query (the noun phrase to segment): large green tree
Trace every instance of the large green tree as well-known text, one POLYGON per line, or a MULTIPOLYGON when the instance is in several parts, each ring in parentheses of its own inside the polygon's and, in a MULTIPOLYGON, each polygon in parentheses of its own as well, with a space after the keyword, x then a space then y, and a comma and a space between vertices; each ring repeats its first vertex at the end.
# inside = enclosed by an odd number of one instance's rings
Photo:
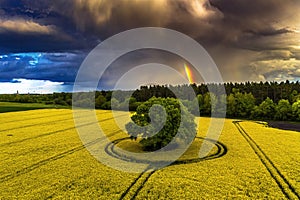
POLYGON ((140 105, 138 107, 136 111, 131 118, 133 120, 126 125, 126 129, 132 139, 136 139, 138 137, 142 137, 140 143, 146 151, 152 151, 160 149, 164 147, 170 143, 177 134, 179 135, 176 145, 180 145, 182 143, 187 143, 191 142, 194 138, 196 134, 196 125, 194 120, 194 116, 188 112, 187 108, 176 99, 172 98, 160 98, 152 97, 152 98, 140 105))

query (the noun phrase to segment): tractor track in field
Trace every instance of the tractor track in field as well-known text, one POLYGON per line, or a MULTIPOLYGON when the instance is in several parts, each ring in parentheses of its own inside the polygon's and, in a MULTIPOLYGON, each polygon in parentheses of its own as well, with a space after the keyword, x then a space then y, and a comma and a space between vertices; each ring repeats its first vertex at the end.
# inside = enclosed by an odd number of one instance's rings
MULTIPOLYGON (((148 168, 143 172, 139 174, 139 175, 131 184, 122 194, 119 199, 121 200, 130 198, 131 199, 135 199, 146 183, 150 178, 157 170, 156 171, 151 168, 151 163, 148 168), (150 170, 152 172, 147 172, 150 170)), ((216 145, 218 149, 216 153, 207 156, 202 158, 191 159, 183 160, 179 160, 174 162, 169 166, 177 165, 195 163, 203 161, 208 160, 219 158, 223 156, 227 153, 228 149, 227 148, 223 143, 213 140, 200 137, 196 137, 196 139, 200 139, 209 141, 216 145)), ((116 158, 124 160, 124 161, 140 163, 147 163, 147 161, 140 160, 136 160, 128 157, 124 158, 114 150, 114 146, 118 143, 124 140, 131 139, 129 138, 122 138, 113 141, 105 147, 105 152, 109 155, 116 158)))
MULTIPOLYGON (((204 138, 202 137, 196 137, 195 139, 205 140, 210 142, 214 144, 217 148, 217 152, 210 155, 206 156, 202 158, 198 158, 182 160, 178 160, 174 162, 171 164, 169 165, 174 165, 187 164, 199 162, 203 161, 208 160, 219 158, 227 154, 228 149, 227 148, 224 144, 218 141, 213 140, 204 138)), ((146 160, 138 160, 133 158, 127 157, 123 157, 125 156, 121 154, 116 151, 114 147, 115 147, 115 145, 122 141, 131 139, 128 137, 124 138, 117 139, 106 145, 105 150, 106 153, 111 156, 115 158, 123 160, 129 162, 142 163, 147 164, 150 162, 146 160)))
POLYGON ((146 169, 144 172, 140 173, 138 177, 135 179, 134 180, 131 184, 121 195, 119 199, 120 200, 122 200, 126 198, 131 192, 132 191, 133 193, 130 198, 129 196, 128 198, 132 199, 131 200, 135 199, 138 194, 142 189, 146 183, 149 179, 156 171, 146 172, 151 169, 146 169), (138 183, 141 179, 142 182, 138 184, 138 183), (136 189, 135 188, 136 185, 138 185, 136 189))
POLYGON ((148 173, 143 181, 137 189, 131 198, 131 199, 135 199, 138 194, 142 189, 146 183, 149 179, 156 171, 151 171, 153 172, 148 173))
POLYGON ((139 176, 135 179, 134 180, 128 188, 122 193, 120 198, 119 199, 119 200, 123 200, 133 187, 138 181, 145 173, 146 172, 141 172, 143 173, 139 174, 139 176))
MULTIPOLYGON (((43 134, 28 138, 26 138, 19 140, 7 143, 1 144, 0 143, 0 148, 2 147, 11 145, 27 141, 34 139, 40 138, 55 134, 66 131, 72 130, 77 128, 78 127, 83 127, 88 126, 96 123, 94 122, 89 123, 84 124, 74 127, 75 126, 68 128, 64 129, 51 132, 50 132, 43 134)), ((98 123, 107 121, 124 116, 126 116, 125 114, 123 115, 118 115, 118 116, 105 119, 104 119, 100 121, 98 121, 100 122, 98 123)))
MULTIPOLYGON (((59 122, 63 122, 71 120, 74 120, 73 116, 72 118, 63 119, 61 120, 57 120, 45 122, 33 124, 25 125, 20 127, 16 127, 2 130, 0 130, 0 133, 3 132, 14 130, 19 129, 32 127, 36 126, 43 125, 51 124, 59 122)), ((90 115, 85 115, 87 116, 83 116, 76 118, 79 119, 83 118, 90 115)), ((96 116, 101 115, 106 113, 101 113, 96 116)))
POLYGON ((214 144, 217 148, 217 152, 213 154, 205 156, 206 157, 193 159, 182 160, 178 160, 171 164, 172 165, 188 164, 195 163, 208 160, 216 159, 222 157, 227 154, 228 150, 225 144, 222 143, 218 141, 201 137, 196 137, 196 139, 200 139, 208 141, 214 144))
POLYGON ((119 133, 123 131, 122 130, 118 130, 108 135, 104 138, 99 138, 84 145, 81 145, 64 152, 48 158, 40 161, 34 164, 17 171, 12 174, 7 175, 2 177, 0 177, 0 182, 4 182, 10 180, 19 176, 30 172, 53 161, 55 161, 63 158, 67 156, 82 150, 89 146, 95 145, 96 143, 100 142, 106 138, 106 137, 110 137, 119 133))
POLYGON ((286 197, 286 198, 291 199, 300 199, 300 193, 299 195, 293 186, 288 180, 280 171, 275 165, 272 161, 263 151, 259 146, 250 136, 243 128, 239 123, 243 121, 233 121, 233 123, 244 138, 258 157, 262 163, 266 168, 281 190, 286 197))

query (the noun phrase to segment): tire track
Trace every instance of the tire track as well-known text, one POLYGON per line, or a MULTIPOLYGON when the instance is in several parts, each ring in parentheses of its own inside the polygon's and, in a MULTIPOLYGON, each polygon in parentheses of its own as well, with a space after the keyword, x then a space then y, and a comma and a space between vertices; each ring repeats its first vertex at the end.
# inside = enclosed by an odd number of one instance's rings
POLYGON ((146 183, 149 179, 156 171, 146 172, 152 169, 149 167, 147 168, 146 168, 144 172, 140 173, 139 175, 131 184, 122 194, 119 199, 120 200, 126 199, 129 198, 132 200, 135 199, 138 194, 142 189, 146 183), (133 193, 131 197, 127 197, 132 193, 133 193), (137 183, 141 181, 143 182, 139 183, 137 183))
MULTIPOLYGON (((7 143, 1 144, 0 143, 0 148, 3 147, 19 143, 35 139, 44 137, 55 134, 60 133, 66 131, 72 130, 81 127, 79 128, 91 125, 96 124, 95 122, 91 122, 89 123, 84 124, 74 127, 75 126, 68 128, 51 132, 43 134, 28 138, 26 138, 19 140, 7 143)), ((98 122, 99 123, 111 120, 117 118, 119 118, 126 115, 127 114, 122 114, 124 115, 118 115, 118 116, 105 119, 98 122)))
POLYGON ((144 174, 146 172, 144 172, 140 174, 139 175, 131 184, 126 190, 127 191, 124 191, 119 199, 121 200, 125 198, 125 197, 133 187, 144 174))
POLYGON ((156 171, 153 171, 149 173, 148 174, 145 178, 145 179, 140 185, 137 189, 134 194, 131 198, 131 200, 135 199, 138 194, 142 189, 145 185, 146 183, 149 179, 156 171))
MULTIPOLYGON (((120 200, 131 198, 129 199, 135 199, 146 183, 150 178, 157 170, 156 171, 151 168, 151 163, 148 168, 143 172, 139 174, 139 175, 131 184, 122 194, 119 199, 120 200), (146 172, 150 170, 153 170, 150 172, 146 172), (129 196, 132 195, 131 197, 129 196)), ((194 159, 177 161, 174 162, 169 166, 176 165, 194 163, 206 160, 209 160, 219 158, 225 155, 228 151, 226 146, 220 142, 213 140, 200 137, 196 137, 197 139, 201 139, 209 141, 213 143, 217 146, 217 152, 211 155, 209 155, 203 158, 194 159)), ((131 139, 129 138, 122 138, 113 141, 109 144, 106 146, 105 150, 107 154, 113 157, 124 160, 129 162, 144 163, 149 163, 149 162, 141 160, 136 160, 131 158, 123 157, 125 156, 119 154, 114 150, 114 146, 120 142, 127 139, 131 139)))
POLYGON ((202 158, 190 159, 184 160, 180 160, 176 161, 170 165, 174 165, 187 164, 195 163, 208 160, 216 159, 222 157, 227 154, 228 150, 226 145, 218 141, 201 137, 197 137, 195 138, 200 139, 208 141, 214 144, 217 148, 217 152, 213 154, 206 156, 202 158))
MULTIPOLYGON (((195 139, 199 139, 208 141, 214 144, 217 148, 217 152, 215 153, 202 158, 189 159, 183 160, 178 160, 174 162, 171 164, 169 165, 174 165, 185 164, 194 163, 207 160, 216 159, 221 157, 227 154, 228 149, 227 148, 224 144, 218 141, 213 140, 200 137, 196 137, 195 139)), ((121 154, 116 151, 114 147, 115 147, 116 144, 125 140, 129 140, 131 138, 127 137, 125 138, 121 138, 113 141, 105 147, 105 152, 109 155, 115 158, 120 159, 125 161, 130 162, 140 163, 149 164, 149 161, 147 160, 138 160, 134 158, 130 157, 126 157, 126 155, 121 154)))
MULTIPOLYGON (((71 118, 64 119, 60 120, 56 120, 47 122, 32 124, 26 125, 20 127, 16 127, 2 130, 0 130, 0 134, 2 132, 14 130, 23 128, 27 128, 36 126, 41 125, 45 125, 59 122, 63 122, 67 121, 72 120, 75 118, 73 117, 71 118)), ((76 118, 79 119, 86 117, 87 116, 82 116, 80 117, 76 118)), ((99 115, 106 114, 104 113, 100 113, 99 115)))
MULTIPOLYGON (((87 148, 86 147, 94 145, 104 140, 106 138, 99 138, 95 140, 88 143, 84 145, 81 145, 64 152, 51 157, 40 161, 30 166, 24 168, 15 172, 15 173, 0 177, 0 182, 4 182, 10 180, 19 176, 30 172, 42 166, 46 165, 51 162, 61 159, 76 152, 77 152, 87 148)), ((122 130, 118 130, 106 136, 106 137, 110 137, 122 132, 122 130)))
MULTIPOLYGON (((149 165, 143 172, 138 175, 138 176, 130 185, 121 195, 119 199, 119 200, 128 199, 135 199, 135 198, 144 186, 149 179, 156 171, 152 169, 154 171, 148 172, 147 171, 151 170, 151 165, 149 165), (131 197, 129 196, 132 195, 131 197)), ((119 155, 116 151, 115 153, 114 147, 116 144, 124 140, 131 139, 128 137, 126 138, 122 138, 112 141, 105 147, 105 152, 109 155, 115 158, 124 160, 130 162, 138 162, 142 163, 146 162, 147 164, 147 161, 145 161, 135 160, 131 158, 127 158, 121 157, 124 155, 119 155)))
POLYGON ((242 121, 233 121, 233 123, 244 138, 248 143, 252 149, 266 168, 281 190, 285 196, 289 199, 300 199, 300 195, 298 194, 293 186, 287 179, 280 171, 271 160, 263 151, 259 146, 249 135, 242 127, 239 123, 242 121))

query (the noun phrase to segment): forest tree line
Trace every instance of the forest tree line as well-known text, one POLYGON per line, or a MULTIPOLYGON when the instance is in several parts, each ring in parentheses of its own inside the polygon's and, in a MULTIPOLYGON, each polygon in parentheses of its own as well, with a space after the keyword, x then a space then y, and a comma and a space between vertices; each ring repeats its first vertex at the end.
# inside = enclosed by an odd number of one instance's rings
MULTIPOLYGON (((95 103, 89 98, 91 93, 84 92, 75 94, 80 96, 81 101, 80 104, 85 107, 90 107, 94 104, 96 109, 111 109, 112 106, 115 109, 124 110, 128 109, 129 104, 129 110, 133 111, 142 103, 154 96, 163 98, 172 97, 182 99, 185 106, 193 113, 197 115, 196 109, 200 110, 200 116, 210 116, 212 112, 221 114, 226 112, 226 117, 237 118, 242 118, 268 120, 289 120, 300 121, 300 82, 279 82, 254 82, 238 83, 187 85, 180 85, 176 86, 166 85, 162 86, 158 85, 142 86, 138 89, 134 91, 95 91, 95 103), (190 85, 197 96, 186 92, 190 85), (225 103, 227 106, 227 111, 222 107, 225 103)), ((40 103, 69 106, 72 106, 72 93, 66 93, 43 94, 4 94, 0 95, 0 101, 10 102, 33 103, 40 103)))

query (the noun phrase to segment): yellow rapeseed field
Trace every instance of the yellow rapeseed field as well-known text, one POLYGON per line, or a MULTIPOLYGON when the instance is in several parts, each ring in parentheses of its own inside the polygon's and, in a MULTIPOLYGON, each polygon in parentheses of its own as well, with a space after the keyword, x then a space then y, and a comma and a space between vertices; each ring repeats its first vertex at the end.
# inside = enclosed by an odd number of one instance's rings
MULTIPOLYGON (((197 138, 184 155, 171 165, 157 171, 141 173, 129 173, 115 170, 101 163, 94 158, 83 145, 75 128, 72 111, 65 109, 47 109, 30 111, 5 113, 0 114, 0 199, 122 199, 228 199, 296 199, 300 196, 300 133, 270 128, 256 122, 231 120, 227 119, 219 140, 206 158, 198 159, 198 152, 208 129, 210 118, 201 118, 197 138)), ((109 111, 97 110, 97 117, 102 128, 111 140, 115 140, 127 137, 126 133, 122 132, 113 119, 113 114, 109 111)), ((129 140, 123 140, 115 145, 133 151, 140 151, 138 144, 129 140)), ((81 125, 88 130, 91 123, 82 113, 81 125)), ((127 120, 129 113, 117 112, 116 117, 120 120, 127 120)))

